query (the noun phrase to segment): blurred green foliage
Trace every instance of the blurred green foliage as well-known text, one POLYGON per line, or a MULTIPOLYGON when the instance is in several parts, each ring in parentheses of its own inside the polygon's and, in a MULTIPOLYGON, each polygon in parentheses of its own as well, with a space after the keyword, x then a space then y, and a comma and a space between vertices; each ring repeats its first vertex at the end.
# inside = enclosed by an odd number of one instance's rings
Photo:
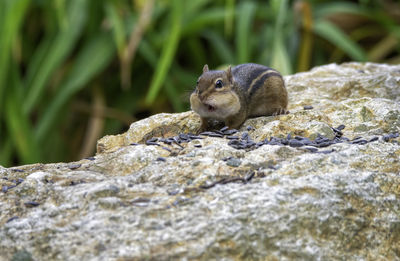
POLYGON ((188 110, 189 106, 184 94, 192 90, 204 64, 208 63, 211 69, 230 64, 253 62, 268 65, 280 70, 284 75, 307 70, 316 65, 353 60, 392 63, 400 63, 400 4, 393 0, 326 1, 310 0, 297 1, 281 0, 260 1, 220 0, 132 0, 0 0, 0 164, 6 166, 38 162, 70 161, 93 154, 96 140, 103 135, 119 133, 126 129, 132 121, 160 112, 175 112, 188 110))

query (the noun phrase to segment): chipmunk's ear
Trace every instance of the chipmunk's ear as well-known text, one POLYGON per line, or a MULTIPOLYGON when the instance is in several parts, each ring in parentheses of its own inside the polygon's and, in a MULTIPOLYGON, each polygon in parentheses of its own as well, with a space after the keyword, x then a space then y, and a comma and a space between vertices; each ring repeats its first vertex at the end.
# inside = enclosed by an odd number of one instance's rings
POLYGON ((231 84, 233 82, 231 69, 231 65, 230 64, 226 71, 227 75, 227 77, 231 84))
POLYGON ((209 70, 208 66, 206 63, 203 68, 203 73, 210 71, 209 70))

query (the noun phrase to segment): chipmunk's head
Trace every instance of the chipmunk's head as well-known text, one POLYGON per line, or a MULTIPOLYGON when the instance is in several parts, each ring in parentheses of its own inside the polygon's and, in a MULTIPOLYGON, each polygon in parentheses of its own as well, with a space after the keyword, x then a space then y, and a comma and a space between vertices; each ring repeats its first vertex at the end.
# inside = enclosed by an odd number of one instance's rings
POLYGON ((233 84, 233 77, 230 65, 226 70, 209 70, 208 65, 203 66, 203 73, 198 79, 195 91, 191 94, 190 100, 192 109, 201 116, 204 117, 223 119, 238 112, 240 108, 240 103, 239 98, 232 88, 233 84))

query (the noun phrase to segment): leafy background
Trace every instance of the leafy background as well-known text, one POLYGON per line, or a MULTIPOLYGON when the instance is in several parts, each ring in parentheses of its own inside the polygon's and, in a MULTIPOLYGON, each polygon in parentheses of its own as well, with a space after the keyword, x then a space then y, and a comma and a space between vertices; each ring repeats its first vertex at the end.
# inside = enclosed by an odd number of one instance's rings
POLYGON ((396 64, 400 63, 400 3, 394 0, 324 1, 303 1, 273 0, 269 1, 209 0, 0 0, 0 165, 8 166, 38 162, 70 161, 93 155, 97 139, 107 134, 122 133, 134 121, 159 112, 178 112, 188 110, 189 106, 187 97, 194 85, 203 65, 207 63, 211 68, 248 62, 266 64, 279 70, 285 75, 307 70, 314 66, 333 62, 366 61, 396 64))

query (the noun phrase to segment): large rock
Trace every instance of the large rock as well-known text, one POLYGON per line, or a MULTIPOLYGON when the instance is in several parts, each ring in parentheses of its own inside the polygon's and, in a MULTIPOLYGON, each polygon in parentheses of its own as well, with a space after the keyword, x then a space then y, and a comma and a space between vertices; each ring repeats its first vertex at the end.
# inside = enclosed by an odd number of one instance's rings
POLYGON ((340 259, 375 260, 400 260, 400 141, 396 134, 400 129, 400 66, 349 63, 341 65, 333 64, 316 68, 308 72, 285 77, 290 97, 290 114, 276 117, 261 117, 246 121, 237 136, 246 132, 255 143, 274 137, 301 136, 317 139, 322 135, 332 140, 338 137, 338 131, 332 128, 344 124, 343 136, 351 139, 361 136, 365 142, 341 142, 312 152, 302 146, 266 145, 240 150, 229 146, 226 138, 206 137, 177 145, 151 141, 151 137, 172 137, 181 133, 196 132, 200 122, 195 113, 159 114, 132 124, 126 133, 99 139, 97 156, 72 163, 40 164, 10 168, 0 168, 1 179, 0 216, 0 260, 160 260, 181 259, 222 260, 336 260, 340 259), (314 107, 309 110, 302 109, 306 105, 314 107))

